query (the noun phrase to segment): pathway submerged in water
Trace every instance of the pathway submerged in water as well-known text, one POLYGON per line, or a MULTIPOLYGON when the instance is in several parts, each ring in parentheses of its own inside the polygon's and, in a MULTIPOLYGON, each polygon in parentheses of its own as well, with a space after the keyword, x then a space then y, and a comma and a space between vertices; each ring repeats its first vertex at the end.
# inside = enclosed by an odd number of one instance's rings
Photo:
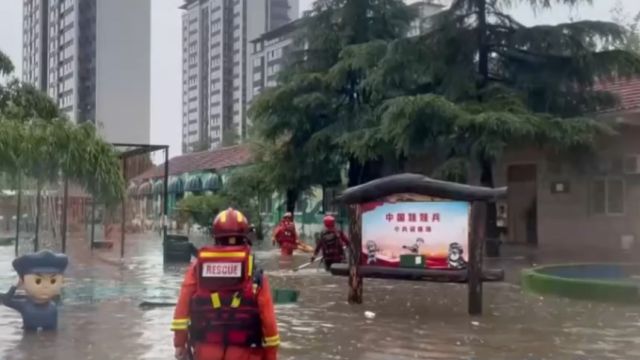
MULTIPOLYGON (((543 298, 521 293, 517 285, 509 283, 485 284, 485 316, 471 319, 466 313, 466 286, 451 284, 365 280, 365 304, 361 306, 346 305, 346 279, 333 277, 313 267, 295 273, 287 269, 307 261, 307 256, 294 257, 293 263, 282 263, 277 252, 268 249, 257 251, 258 262, 268 271, 273 287, 299 289, 302 297, 296 305, 278 306, 277 311, 282 340, 281 358, 307 360, 330 359, 488 359, 640 359, 640 308, 587 303, 555 298, 543 298), (375 319, 366 319, 364 311, 376 313, 375 319)), ((185 266, 163 266, 159 241, 137 239, 127 249, 132 255, 121 264, 102 261, 75 247, 60 315, 60 330, 54 334, 22 334, 20 317, 10 309, 0 307, 0 359, 12 360, 25 359, 69 360, 74 359, 171 359, 173 352, 170 325, 173 308, 139 309, 141 301, 175 301, 185 266)), ((16 281, 11 267, 12 248, 3 246, 0 250, 0 292, 16 281)), ((517 266, 506 262, 507 271, 516 271, 517 266)))

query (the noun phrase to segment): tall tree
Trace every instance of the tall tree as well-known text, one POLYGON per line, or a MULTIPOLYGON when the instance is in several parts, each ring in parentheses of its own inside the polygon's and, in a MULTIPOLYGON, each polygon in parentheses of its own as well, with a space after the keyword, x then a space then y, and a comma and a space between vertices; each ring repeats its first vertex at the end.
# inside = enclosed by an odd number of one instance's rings
MULTIPOLYGON (((439 16, 434 30, 416 40, 399 40, 410 45, 395 44, 391 47, 402 50, 407 47, 420 54, 429 54, 419 65, 422 69, 406 68, 422 73, 419 84, 402 75, 393 76, 403 80, 399 89, 423 88, 428 94, 410 94, 389 99, 382 108, 381 117, 383 134, 404 154, 436 146, 459 167, 461 159, 468 162, 467 168, 477 169, 470 180, 490 187, 494 186, 493 164, 506 146, 535 144, 564 150, 588 147, 603 127, 586 115, 613 105, 616 100, 612 95, 595 90, 593 86, 596 80, 636 74, 640 71, 640 62, 636 54, 626 51, 622 47, 626 38, 625 30, 620 25, 596 21, 582 21, 562 24, 527 27, 519 23, 505 12, 507 0, 455 0, 449 9, 439 16)), ((384 74, 403 70, 397 67, 397 56, 407 55, 405 52, 389 52, 376 71, 384 74)), ((533 6, 549 7, 556 3, 577 4, 578 0, 531 0, 533 6)), ((383 86, 399 87, 379 74, 375 74, 377 92, 390 92, 383 86)), ((495 236, 495 208, 488 211, 487 236, 495 236)))
POLYGON ((640 11, 631 17, 627 13, 621 0, 617 0, 611 11, 611 21, 626 28, 627 32, 627 39, 624 46, 625 49, 636 53, 640 53, 640 11))
MULTIPOLYGON (((15 176, 26 175, 42 182, 55 181, 61 176, 68 178, 90 190, 100 189, 100 193, 96 195, 109 204, 119 200, 124 190, 124 185, 116 152, 113 147, 100 138, 91 124, 75 126, 62 117, 59 109, 52 99, 32 86, 13 79, 6 85, 0 84, 0 156, 0 170, 15 176)), ((10 75, 13 69, 11 61, 0 50, 0 73, 10 75)))
POLYGON ((374 177, 377 169, 365 173, 364 169, 374 169, 376 161, 366 161, 341 150, 341 134, 346 128, 357 130, 360 124, 370 118, 370 112, 359 92, 361 82, 365 75, 360 69, 343 67, 339 70, 332 70, 346 47, 376 40, 390 40, 403 36, 415 14, 400 0, 331 0, 315 3, 312 15, 305 19, 299 42, 300 51, 293 56, 288 70, 283 73, 280 85, 263 93, 252 105, 251 112, 257 138, 268 150, 263 152, 275 169, 272 173, 277 187, 287 194, 287 210, 292 211, 299 194, 313 184, 321 184, 337 177, 342 166, 348 162, 350 171, 350 183, 355 184, 374 177))
POLYGON ((4 53, 0 50, 0 75, 4 76, 8 75, 12 73, 14 69, 14 66, 9 57, 4 53))

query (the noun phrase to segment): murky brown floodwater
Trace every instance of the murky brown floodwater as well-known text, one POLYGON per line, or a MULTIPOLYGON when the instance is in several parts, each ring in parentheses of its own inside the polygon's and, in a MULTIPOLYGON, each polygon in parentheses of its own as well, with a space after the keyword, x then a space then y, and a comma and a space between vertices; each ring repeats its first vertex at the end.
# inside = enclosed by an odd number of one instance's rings
MULTIPOLYGON (((586 303, 554 298, 542 298, 522 293, 515 283, 485 284, 485 315, 471 319, 466 313, 466 287, 459 285, 410 282, 396 282, 365 279, 365 305, 352 307, 346 303, 346 278, 336 278, 312 268, 295 273, 279 269, 278 254, 272 250, 257 250, 258 260, 268 271, 273 287, 301 289, 301 298, 298 304, 277 307, 282 340, 281 359, 329 359, 488 359, 640 359, 640 308, 586 303), (375 320, 366 320, 364 310, 376 312, 375 320)), ((32 359, 61 360, 100 359, 172 359, 171 308, 139 309, 138 305, 142 300, 171 301, 176 297, 184 266, 163 266, 159 241, 130 240, 124 265, 111 264, 88 255, 85 244, 73 244, 72 261, 57 333, 23 334, 19 314, 0 306, 0 360, 32 359)), ((10 262, 14 255, 11 246, 0 249, 0 290, 8 288, 15 278, 10 262)), ((517 279, 515 271, 523 265, 514 260, 507 260, 502 263, 511 272, 509 279, 517 279)), ((300 256, 294 259, 295 264, 303 263, 308 257, 300 256)), ((105 255, 115 257, 118 251, 105 255)))

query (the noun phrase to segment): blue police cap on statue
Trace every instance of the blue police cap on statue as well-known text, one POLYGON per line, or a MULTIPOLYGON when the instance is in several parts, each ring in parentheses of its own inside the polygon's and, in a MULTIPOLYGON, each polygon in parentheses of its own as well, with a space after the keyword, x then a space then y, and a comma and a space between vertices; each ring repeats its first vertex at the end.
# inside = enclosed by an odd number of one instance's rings
POLYGON ((12 264, 17 273, 21 276, 32 274, 50 274, 63 273, 68 265, 68 257, 63 254, 56 254, 48 250, 44 250, 36 253, 24 255, 15 259, 12 264))

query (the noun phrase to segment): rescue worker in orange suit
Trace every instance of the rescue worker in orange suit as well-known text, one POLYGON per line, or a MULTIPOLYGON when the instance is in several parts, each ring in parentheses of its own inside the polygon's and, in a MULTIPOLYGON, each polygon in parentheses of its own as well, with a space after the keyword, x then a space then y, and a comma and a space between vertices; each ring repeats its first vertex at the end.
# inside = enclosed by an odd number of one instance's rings
POLYGON ((323 218, 324 228, 321 233, 312 257, 310 262, 314 262, 316 257, 321 250, 322 252, 323 259, 326 271, 329 271, 332 264, 346 261, 345 260, 345 253, 344 249, 348 244, 348 238, 342 231, 336 228, 336 222, 334 216, 328 215, 323 218))
POLYGON ((277 243, 281 251, 281 255, 290 256, 294 253, 292 252, 297 249, 299 244, 298 236, 295 227, 292 214, 288 212, 283 217, 280 223, 274 230, 272 238, 272 244, 274 245, 277 243))
POLYGON ((245 216, 237 210, 229 209, 218 214, 213 223, 212 232, 216 245, 202 247, 198 253, 197 259, 189 268, 185 276, 175 310, 172 325, 174 336, 175 358, 181 360, 277 360, 277 350, 280 343, 272 298, 268 280, 254 265, 254 259, 246 239, 249 229, 249 225, 245 216))

